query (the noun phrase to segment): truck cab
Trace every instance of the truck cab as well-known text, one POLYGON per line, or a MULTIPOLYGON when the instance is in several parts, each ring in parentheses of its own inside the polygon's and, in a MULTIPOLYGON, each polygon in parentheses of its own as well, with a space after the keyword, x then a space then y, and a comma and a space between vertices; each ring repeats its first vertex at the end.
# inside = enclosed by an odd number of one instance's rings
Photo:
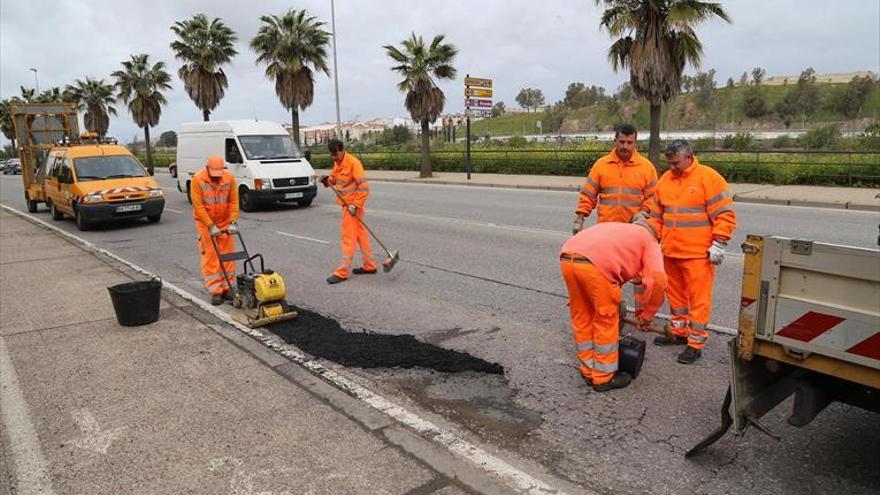
POLYGON ((124 219, 146 218, 151 223, 159 222, 164 209, 165 202, 162 190, 141 164, 125 147, 114 144, 85 144, 52 148, 43 165, 43 187, 53 220, 61 220, 66 216, 74 218, 79 229, 86 230, 95 224, 124 219))

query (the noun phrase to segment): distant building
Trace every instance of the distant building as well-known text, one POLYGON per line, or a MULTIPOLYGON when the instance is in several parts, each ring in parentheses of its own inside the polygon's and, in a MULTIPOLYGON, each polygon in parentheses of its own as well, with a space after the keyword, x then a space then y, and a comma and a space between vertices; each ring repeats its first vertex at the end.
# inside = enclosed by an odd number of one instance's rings
MULTIPOLYGON (((396 126, 407 126, 413 133, 418 134, 421 128, 419 124, 408 118, 394 117, 396 118, 378 118, 365 121, 351 121, 341 123, 340 128, 343 138, 347 140, 360 140, 369 133, 375 134, 396 126)), ((300 127, 300 141, 304 146, 316 143, 324 143, 336 136, 336 123, 322 123, 317 125, 300 127)), ((430 126, 432 130, 442 127, 440 118, 430 126)), ((285 128, 292 133, 291 125, 285 124, 285 128)))
MULTIPOLYGON (((869 76, 876 79, 877 75, 870 71, 856 71, 858 72, 842 73, 816 74, 816 81, 821 83, 844 84, 848 83, 857 76, 862 77, 869 76)), ((784 75, 782 76, 772 76, 762 81, 762 85, 767 85, 772 86, 790 84, 796 84, 800 75, 784 75)))

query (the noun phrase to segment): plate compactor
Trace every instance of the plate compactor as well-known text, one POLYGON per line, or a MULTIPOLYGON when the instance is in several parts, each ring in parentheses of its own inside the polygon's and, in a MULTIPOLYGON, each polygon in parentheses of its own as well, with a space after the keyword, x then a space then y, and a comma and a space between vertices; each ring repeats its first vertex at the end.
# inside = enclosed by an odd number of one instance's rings
MULTIPOLYGON (((281 275, 274 271, 265 269, 263 255, 258 253, 253 255, 249 254, 240 232, 236 232, 241 250, 221 255, 216 239, 212 237, 212 243, 220 261, 222 273, 227 284, 229 279, 223 263, 230 261, 243 261, 243 273, 236 275, 236 287, 229 286, 233 307, 243 310, 232 314, 235 319, 251 328, 261 327, 270 324, 293 319, 298 316, 295 308, 287 303, 285 299, 286 295, 285 284, 281 275), (259 272, 255 268, 255 260, 259 260, 259 272)), ((233 235, 225 232, 221 235, 233 235)))

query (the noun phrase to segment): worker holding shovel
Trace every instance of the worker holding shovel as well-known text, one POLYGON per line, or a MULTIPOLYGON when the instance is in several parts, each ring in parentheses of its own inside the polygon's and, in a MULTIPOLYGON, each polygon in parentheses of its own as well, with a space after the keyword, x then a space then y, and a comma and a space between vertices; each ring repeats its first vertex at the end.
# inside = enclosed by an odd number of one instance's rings
POLYGON ((666 282, 661 249, 643 216, 639 216, 631 224, 612 222, 599 223, 576 234, 563 245, 560 256, 561 271, 568 290, 571 322, 581 375, 595 391, 603 392, 628 386, 632 378, 626 371, 618 371, 619 319, 618 313, 621 296, 621 285, 631 280, 640 279, 636 289, 637 323, 641 330, 646 330, 663 301, 666 282))
POLYGON ((333 274, 326 279, 328 284, 337 284, 348 279, 350 272, 356 274, 373 274, 377 272, 377 266, 373 258, 369 234, 363 223, 364 208, 370 189, 362 163, 354 156, 345 152, 343 142, 333 138, 327 145, 334 164, 330 175, 321 177, 322 184, 333 189, 337 195, 337 202, 342 208, 341 237, 342 261, 333 274), (363 265, 359 268, 351 269, 355 254, 356 244, 360 248, 363 265))

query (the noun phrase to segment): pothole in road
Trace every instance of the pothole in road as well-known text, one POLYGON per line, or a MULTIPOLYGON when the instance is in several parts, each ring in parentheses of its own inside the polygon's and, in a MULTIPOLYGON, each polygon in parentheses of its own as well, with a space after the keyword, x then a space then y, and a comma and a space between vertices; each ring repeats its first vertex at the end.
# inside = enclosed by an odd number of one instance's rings
MULTIPOLYGON (((518 406, 513 399, 517 392, 508 383, 501 365, 483 360, 468 354, 417 340, 413 335, 387 335, 367 331, 351 332, 342 328, 337 321, 314 312, 300 309, 298 318, 293 321, 271 325, 268 330, 307 353, 346 366, 376 370, 377 377, 390 384, 426 409, 439 414, 478 433, 511 442, 521 442, 529 432, 540 426, 543 420, 540 413, 518 406)), ((443 335, 439 342, 452 336, 443 335)), ((456 333, 468 334, 455 328, 456 333)))

